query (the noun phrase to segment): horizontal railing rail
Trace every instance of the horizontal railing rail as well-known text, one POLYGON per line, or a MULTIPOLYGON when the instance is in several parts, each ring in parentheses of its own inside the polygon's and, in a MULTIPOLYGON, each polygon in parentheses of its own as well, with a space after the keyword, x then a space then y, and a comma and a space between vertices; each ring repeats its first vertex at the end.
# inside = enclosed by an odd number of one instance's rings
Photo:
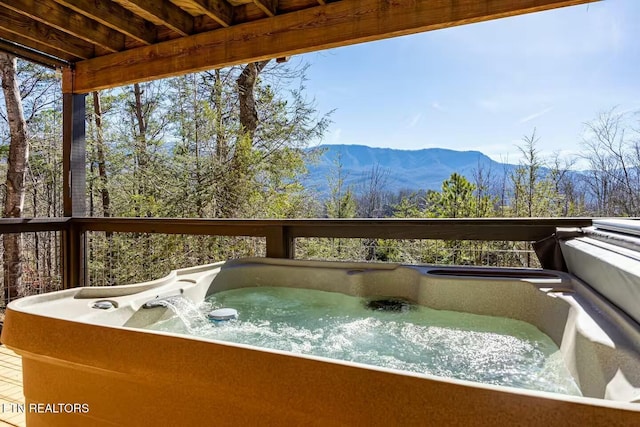
POLYGON ((0 234, 35 232, 58 231, 67 230, 71 223, 71 217, 61 217, 59 218, 0 218, 0 234))
POLYGON ((276 231, 286 230, 290 238, 300 237, 357 238, 470 240, 490 240, 533 241, 547 236, 554 232, 556 227, 583 227, 592 225, 592 218, 491 218, 451 219, 447 218, 425 219, 386 218, 382 219, 225 219, 147 218, 131 218, 61 217, 59 218, 0 218, 0 234, 66 230, 72 225, 77 225, 81 231, 91 231, 182 234, 268 237, 276 231))
POLYGON ((266 242, 266 257, 294 258, 295 238, 343 238, 398 239, 467 240, 492 241, 536 241, 551 235, 559 227, 583 227, 592 225, 592 218, 531 218, 413 219, 395 218, 373 219, 195 219, 173 218, 122 218, 67 217, 63 218, 0 219, 0 234, 48 231, 64 231, 61 235, 63 283, 65 287, 82 286, 86 279, 86 232, 149 233, 225 236, 265 237, 266 242))
POLYGON ((592 225, 592 218, 535 218, 409 219, 392 218, 378 219, 285 219, 281 220, 259 219, 187 219, 165 218, 73 218, 73 223, 84 231, 126 232, 263 237, 267 238, 267 256, 278 257, 285 257, 293 255, 288 248, 296 237, 353 238, 410 239, 535 241, 551 235, 557 227, 583 227, 592 225))

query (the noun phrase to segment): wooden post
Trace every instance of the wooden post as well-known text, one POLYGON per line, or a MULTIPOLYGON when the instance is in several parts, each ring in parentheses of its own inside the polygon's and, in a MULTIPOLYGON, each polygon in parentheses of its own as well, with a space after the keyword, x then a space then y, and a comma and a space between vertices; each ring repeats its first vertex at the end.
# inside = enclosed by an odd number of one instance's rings
POLYGON ((291 259, 295 258, 295 239, 290 235, 288 226, 282 225, 269 227, 269 231, 266 236, 266 256, 274 258, 287 258, 291 259))
MULTIPOLYGON (((85 117, 86 111, 85 94, 73 94, 73 70, 65 68, 63 72, 63 216, 68 217, 85 217, 86 163, 85 117)), ((79 224, 75 224, 72 219, 68 228, 63 232, 62 243, 63 287, 68 288, 80 286, 84 286, 86 282, 86 234, 79 224)))

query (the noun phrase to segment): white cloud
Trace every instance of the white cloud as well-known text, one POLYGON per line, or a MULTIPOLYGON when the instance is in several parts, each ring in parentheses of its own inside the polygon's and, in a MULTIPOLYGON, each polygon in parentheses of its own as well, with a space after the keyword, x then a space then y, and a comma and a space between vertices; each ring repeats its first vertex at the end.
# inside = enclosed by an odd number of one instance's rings
POLYGON ((421 121, 422 117, 422 113, 416 113, 409 119, 408 126, 409 128, 413 128, 414 127, 421 121))
POLYGON ((518 120, 518 123, 521 124, 528 122, 544 115, 553 110, 553 107, 549 107, 537 112, 524 117, 518 120))
POLYGON ((433 101, 431 105, 432 108, 438 111, 442 112, 446 112, 447 110, 437 101, 433 101))

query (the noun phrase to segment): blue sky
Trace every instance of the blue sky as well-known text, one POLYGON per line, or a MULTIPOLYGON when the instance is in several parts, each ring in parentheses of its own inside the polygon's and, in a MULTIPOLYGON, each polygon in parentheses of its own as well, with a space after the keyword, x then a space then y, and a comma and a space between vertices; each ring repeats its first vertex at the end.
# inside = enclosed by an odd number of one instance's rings
POLYGON ((615 107, 620 111, 640 111, 640 0, 606 0, 600 2, 480 23, 303 55, 302 59, 311 64, 306 84, 308 96, 315 97, 320 112, 335 109, 330 128, 322 143, 358 144, 406 149, 444 147, 459 150, 479 150, 495 159, 516 163, 520 157, 516 146, 536 128, 540 139, 538 147, 545 157, 557 152, 568 155, 579 152, 585 122, 592 120, 600 113, 615 107))

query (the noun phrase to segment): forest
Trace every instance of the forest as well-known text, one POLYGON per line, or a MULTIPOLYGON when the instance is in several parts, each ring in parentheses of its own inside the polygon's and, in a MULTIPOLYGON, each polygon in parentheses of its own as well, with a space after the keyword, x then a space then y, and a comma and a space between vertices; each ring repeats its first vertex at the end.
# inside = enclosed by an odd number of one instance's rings
MULTIPOLYGON (((636 216, 640 214, 640 130, 636 112, 621 112, 610 106, 585 124, 580 158, 542 157, 537 146, 542 136, 534 129, 520 141, 520 165, 508 174, 478 168, 471 179, 455 173, 442 183, 441 191, 388 192, 384 185, 389 172, 376 165, 353 186, 347 186, 345 173, 339 158, 327 179, 331 194, 323 199, 300 184, 308 166, 320 155, 318 148, 331 124, 331 111, 319 111, 304 89, 308 64, 300 62, 283 63, 265 61, 91 93, 86 96, 87 181, 86 200, 88 217, 269 218, 438 218, 636 216), (573 174, 577 160, 589 166, 582 172, 573 174)), ((3 93, 0 105, 0 175, 4 217, 62 217, 62 99, 59 73, 0 53, 3 93)), ((164 276, 171 269, 242 256, 263 255, 264 243, 259 239, 222 237, 92 232, 89 237, 89 273, 91 285, 125 284, 164 276)), ((527 243, 361 239, 308 239, 297 239, 296 258, 523 266, 536 266, 527 243)), ((52 232, 3 235, 3 297, 5 302, 21 295, 59 288, 59 234, 52 232)))

